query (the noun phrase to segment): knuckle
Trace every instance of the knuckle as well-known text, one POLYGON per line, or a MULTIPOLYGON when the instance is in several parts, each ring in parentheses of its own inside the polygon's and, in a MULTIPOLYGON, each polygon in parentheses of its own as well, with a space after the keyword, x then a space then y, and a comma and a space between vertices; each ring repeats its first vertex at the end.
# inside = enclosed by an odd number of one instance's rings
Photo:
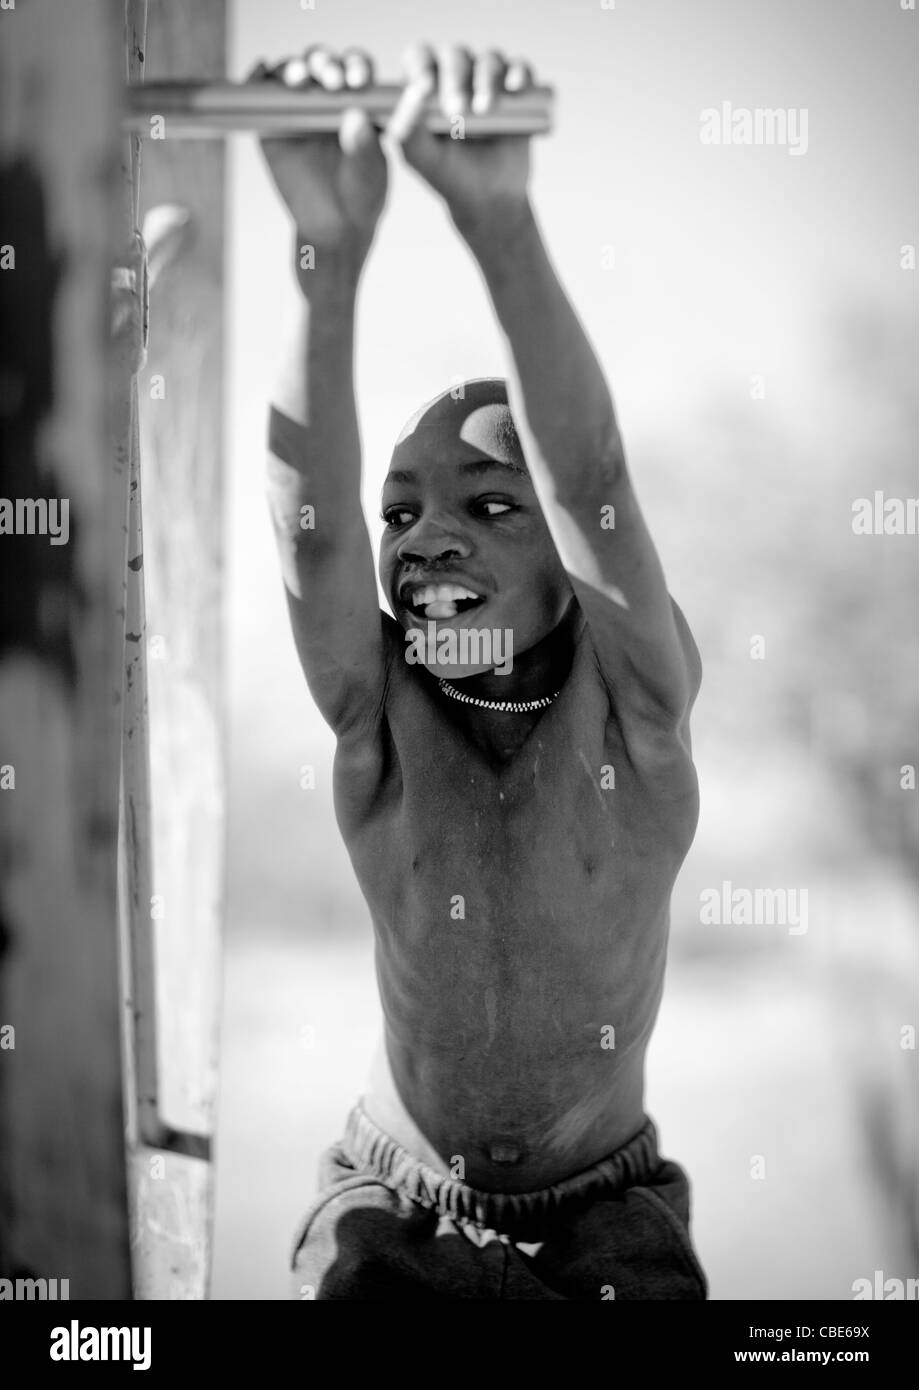
POLYGON ((309 82, 309 71, 307 65, 303 59, 291 58, 282 63, 274 75, 280 79, 283 84, 289 87, 300 87, 309 82))

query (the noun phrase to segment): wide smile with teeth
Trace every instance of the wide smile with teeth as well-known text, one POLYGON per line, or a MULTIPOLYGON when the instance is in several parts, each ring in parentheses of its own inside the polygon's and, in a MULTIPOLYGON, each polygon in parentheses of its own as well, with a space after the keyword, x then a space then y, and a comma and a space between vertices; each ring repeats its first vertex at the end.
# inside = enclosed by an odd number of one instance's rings
POLYGON ((452 618, 483 601, 482 596, 461 585, 451 583, 430 584, 405 591, 412 611, 429 619, 445 619, 452 618))

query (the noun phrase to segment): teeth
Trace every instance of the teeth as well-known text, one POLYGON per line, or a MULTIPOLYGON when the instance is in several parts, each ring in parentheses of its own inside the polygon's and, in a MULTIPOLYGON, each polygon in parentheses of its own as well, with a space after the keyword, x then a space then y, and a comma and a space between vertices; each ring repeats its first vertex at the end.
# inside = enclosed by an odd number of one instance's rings
POLYGON ((426 618, 433 619, 442 619, 451 618, 457 615, 458 610, 455 603, 451 601, 436 601, 426 605, 424 610, 426 618))
POLYGON ((453 584, 441 584, 439 585, 428 585, 413 592, 412 601, 415 606, 426 606, 433 603, 453 603, 459 599, 479 599, 479 595, 461 585, 453 584))

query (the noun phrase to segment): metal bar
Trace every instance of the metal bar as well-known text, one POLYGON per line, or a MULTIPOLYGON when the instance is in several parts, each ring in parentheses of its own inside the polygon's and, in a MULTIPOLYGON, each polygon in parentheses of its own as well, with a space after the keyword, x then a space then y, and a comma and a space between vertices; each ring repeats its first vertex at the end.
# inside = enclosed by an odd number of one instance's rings
MULTIPOLYGON (((213 137, 236 131, 284 135, 336 132, 344 110, 355 106, 367 111, 376 126, 383 128, 394 110, 402 87, 395 84, 384 84, 362 89, 333 92, 317 86, 298 90, 270 81, 245 83, 176 81, 127 86, 124 126, 129 131, 151 134, 151 122, 158 118, 165 124, 158 136, 168 138, 213 137)), ((466 114, 463 119, 463 138, 484 138, 507 134, 536 135, 550 132, 554 107, 554 89, 544 86, 504 97, 493 111, 484 115, 466 114)), ((434 97, 426 107, 426 126, 434 134, 452 134, 453 123, 441 111, 434 97)))

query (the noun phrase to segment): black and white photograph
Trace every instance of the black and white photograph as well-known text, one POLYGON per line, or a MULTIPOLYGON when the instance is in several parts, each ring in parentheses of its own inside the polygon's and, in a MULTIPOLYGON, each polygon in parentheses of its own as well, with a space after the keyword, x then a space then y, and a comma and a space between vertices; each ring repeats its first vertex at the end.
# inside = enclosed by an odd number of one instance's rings
MULTIPOLYGON (((669 1326, 729 1367, 745 1361, 884 1364, 905 1322, 868 1304, 919 1300, 919 15, 910 0, 200 0, 0 0, 0 1298, 33 1363, 123 1361, 125 1370, 173 1367, 165 1303, 544 1301, 722 1305, 654 1315, 608 1309, 599 1321, 667 1365, 669 1326)), ((285 1336, 323 1329, 318 1310, 284 1318, 285 1336)))

